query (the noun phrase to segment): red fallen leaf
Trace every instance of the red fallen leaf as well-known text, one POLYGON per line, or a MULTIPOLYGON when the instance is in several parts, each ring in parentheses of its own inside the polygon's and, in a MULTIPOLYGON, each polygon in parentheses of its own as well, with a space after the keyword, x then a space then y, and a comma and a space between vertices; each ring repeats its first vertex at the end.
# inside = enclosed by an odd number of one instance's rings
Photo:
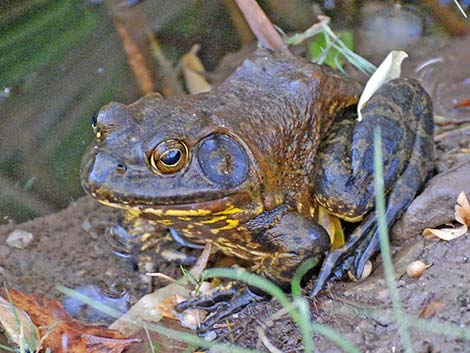
POLYGON ((454 105, 454 108, 459 108, 470 107, 470 99, 466 99, 466 100, 459 102, 454 105))
MULTIPOLYGON (((131 343, 140 341, 137 339, 127 339, 121 335, 118 331, 109 329, 101 326, 88 326, 72 318, 63 308, 61 304, 57 301, 35 295, 29 295, 13 289, 8 290, 14 305, 28 313, 33 323, 39 327, 40 335, 43 340, 42 347, 49 348, 55 353, 120 353, 126 349, 131 343)), ((2 292, 3 298, 7 297, 4 289, 2 292)))

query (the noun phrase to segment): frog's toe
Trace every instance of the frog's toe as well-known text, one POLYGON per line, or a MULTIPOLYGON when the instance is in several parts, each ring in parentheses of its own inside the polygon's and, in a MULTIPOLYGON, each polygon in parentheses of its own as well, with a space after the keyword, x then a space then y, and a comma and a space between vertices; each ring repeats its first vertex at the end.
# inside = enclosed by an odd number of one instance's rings
POLYGON ((318 294, 329 280, 341 279, 347 271, 351 271, 356 278, 361 278, 362 273, 366 262, 377 250, 378 246, 378 239, 377 226, 375 220, 375 212, 371 212, 355 230, 345 245, 338 249, 331 251, 323 263, 320 271, 317 277, 310 295, 313 297, 318 294))
POLYGON ((239 283, 235 284, 231 283, 228 287, 217 288, 214 292, 180 303, 174 307, 177 312, 182 312, 188 309, 194 309, 194 308, 206 310, 209 314, 204 322, 199 326, 199 332, 204 332, 211 328, 216 324, 220 322, 229 316, 240 311, 249 304, 262 301, 266 298, 257 294, 256 294, 245 285, 239 283))

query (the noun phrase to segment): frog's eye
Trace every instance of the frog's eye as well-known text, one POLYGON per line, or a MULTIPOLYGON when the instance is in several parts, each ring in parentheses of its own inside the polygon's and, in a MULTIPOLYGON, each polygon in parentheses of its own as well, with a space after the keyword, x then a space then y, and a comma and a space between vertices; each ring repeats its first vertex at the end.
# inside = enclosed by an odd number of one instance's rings
POLYGON ((91 125, 96 138, 99 139, 102 137, 103 133, 103 129, 99 126, 98 121, 98 119, 99 111, 96 111, 93 116, 91 125))
POLYGON ((248 174, 248 158, 244 150, 240 144, 227 135, 217 134, 208 137, 202 141, 198 151, 198 160, 202 170, 206 176, 212 181, 218 184, 229 187, 235 187, 244 181, 248 174))
POLYGON ((149 163, 152 169, 155 173, 166 174, 177 172, 179 170, 185 165, 188 160, 188 148, 183 142, 175 140, 168 140, 157 145, 151 153, 149 157, 149 163))
POLYGON ((91 126, 94 131, 96 130, 98 123, 98 118, 99 110, 95 112, 92 117, 91 126))

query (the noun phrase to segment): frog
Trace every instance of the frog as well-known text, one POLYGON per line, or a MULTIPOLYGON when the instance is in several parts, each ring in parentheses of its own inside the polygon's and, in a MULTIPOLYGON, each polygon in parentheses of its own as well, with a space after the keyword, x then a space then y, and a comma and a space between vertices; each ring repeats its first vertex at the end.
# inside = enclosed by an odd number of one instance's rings
POLYGON ((251 271, 260 274, 286 289, 300 265, 312 257, 319 265, 311 296, 316 295, 329 280, 341 278, 347 271, 359 279, 366 263, 379 249, 379 238, 374 202, 373 133, 379 127, 382 141, 387 226, 391 227, 432 175, 434 150, 432 100, 415 79, 400 78, 389 81, 379 88, 362 109, 362 121, 357 121, 357 104, 363 89, 362 84, 338 71, 288 54, 259 48, 246 58, 238 69, 223 82, 208 92, 164 98, 158 93, 149 94, 128 105, 112 102, 100 109, 92 124, 96 137, 83 156, 80 177, 83 189, 102 204, 122 209, 126 218, 145 225, 145 230, 170 229, 186 243, 200 246, 209 243, 224 254, 247 262, 251 271), (320 220, 320 212, 336 222, 354 225, 342 245, 332 247, 332 236, 320 220))

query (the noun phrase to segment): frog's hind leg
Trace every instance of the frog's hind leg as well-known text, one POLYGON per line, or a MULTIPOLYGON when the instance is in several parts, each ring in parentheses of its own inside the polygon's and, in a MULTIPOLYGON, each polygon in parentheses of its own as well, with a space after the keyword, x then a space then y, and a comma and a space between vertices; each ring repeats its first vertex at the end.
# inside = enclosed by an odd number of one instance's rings
POLYGON ((335 135, 350 138, 353 142, 353 147, 349 154, 344 146, 350 145, 336 143, 333 138, 325 142, 320 151, 320 160, 323 165, 321 171, 316 177, 316 188, 315 195, 319 203, 341 218, 351 221, 363 220, 349 237, 348 241, 342 248, 332 251, 324 262, 312 292, 312 296, 316 295, 330 277, 341 278, 345 271, 351 271, 356 278, 360 278, 366 262, 379 248, 379 239, 375 211, 371 211, 374 203, 373 174, 373 131, 376 126, 381 127, 384 161, 384 183, 386 195, 386 221, 389 228, 409 205, 432 172, 433 145, 432 138, 433 134, 432 103, 424 89, 414 80, 398 79, 386 84, 373 96, 363 111, 364 122, 356 123, 345 120, 336 127, 335 135), (340 158, 340 167, 332 164, 340 158))

